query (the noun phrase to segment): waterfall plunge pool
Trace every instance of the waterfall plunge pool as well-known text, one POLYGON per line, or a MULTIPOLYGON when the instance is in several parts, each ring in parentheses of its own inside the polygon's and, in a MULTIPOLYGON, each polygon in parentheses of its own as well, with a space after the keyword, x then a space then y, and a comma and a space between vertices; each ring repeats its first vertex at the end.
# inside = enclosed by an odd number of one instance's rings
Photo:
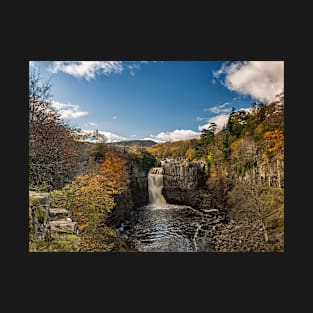
POLYGON ((148 176, 148 186, 150 203, 143 207, 134 210, 123 224, 120 230, 121 234, 126 237, 139 252, 190 252, 211 251, 209 239, 209 232, 215 224, 220 223, 225 219, 224 215, 214 210, 207 212, 196 210, 189 206, 168 204, 162 195, 163 183, 163 167, 157 167, 150 169, 148 176))

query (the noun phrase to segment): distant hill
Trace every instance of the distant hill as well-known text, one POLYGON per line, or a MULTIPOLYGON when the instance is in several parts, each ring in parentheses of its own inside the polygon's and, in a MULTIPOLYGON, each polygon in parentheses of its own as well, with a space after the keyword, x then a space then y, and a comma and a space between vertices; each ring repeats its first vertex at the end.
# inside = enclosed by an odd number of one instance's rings
POLYGON ((111 144, 116 145, 123 145, 127 146, 131 145, 136 146, 150 147, 156 144, 158 144, 157 143, 151 140, 129 140, 125 141, 121 141, 113 143, 111 144))

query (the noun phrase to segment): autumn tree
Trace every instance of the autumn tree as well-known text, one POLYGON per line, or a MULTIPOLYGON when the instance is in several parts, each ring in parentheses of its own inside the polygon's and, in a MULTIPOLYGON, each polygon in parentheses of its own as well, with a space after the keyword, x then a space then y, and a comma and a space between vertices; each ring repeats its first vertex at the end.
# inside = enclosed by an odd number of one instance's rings
POLYGON ((126 160, 112 153, 106 153, 103 162, 94 164, 93 168, 86 174, 78 176, 72 183, 67 185, 61 190, 57 190, 53 191, 51 197, 52 201, 51 206, 66 208, 71 214, 74 220, 78 223, 81 240, 81 246, 80 251, 109 251, 113 249, 114 245, 114 239, 118 234, 105 224, 105 219, 111 211, 115 205, 114 195, 119 194, 125 190, 128 183, 128 174, 126 166, 126 160))
POLYGON ((50 97, 51 83, 48 81, 42 82, 39 72, 35 69, 31 67, 29 79, 29 184, 32 186, 39 186, 43 184, 49 185, 53 188, 60 188, 67 182, 71 181, 75 173, 77 165, 77 148, 73 130, 61 120, 61 115, 51 106, 50 97))
POLYGON ((264 158, 269 160, 275 155, 281 160, 285 159, 284 158, 284 132, 276 129, 272 131, 268 131, 264 133, 264 139, 261 144, 262 146, 263 144, 263 149, 264 153, 263 154, 264 158))
POLYGON ((148 148, 147 149, 148 152, 160 158, 164 158, 168 157, 173 158, 185 157, 188 150, 191 149, 194 142, 194 140, 182 140, 180 141, 170 142, 160 143, 148 148))
POLYGON ((196 155, 196 153, 194 149, 193 148, 189 148, 186 153, 185 156, 189 161, 191 161, 195 159, 196 155))

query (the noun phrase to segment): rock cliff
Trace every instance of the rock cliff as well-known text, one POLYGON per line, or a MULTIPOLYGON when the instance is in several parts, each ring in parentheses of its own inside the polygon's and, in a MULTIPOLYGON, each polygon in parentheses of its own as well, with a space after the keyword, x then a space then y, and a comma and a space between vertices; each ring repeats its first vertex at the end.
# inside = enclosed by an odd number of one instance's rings
POLYGON ((29 208, 29 223, 30 235, 35 237, 39 239, 43 239, 47 236, 55 237, 62 233, 69 234, 78 234, 77 222, 72 221, 67 210, 60 208, 50 208, 49 193, 45 193, 29 191, 29 195, 30 199, 29 208))
POLYGON ((171 160, 163 163, 164 173, 164 186, 163 193, 165 198, 168 203, 185 205, 189 205, 197 209, 210 209, 215 207, 212 202, 214 200, 211 193, 208 192, 208 175, 206 169, 205 164, 198 162, 190 162, 186 160, 171 160))
POLYGON ((117 226, 126 218, 131 211, 137 208, 141 207, 149 203, 148 184, 148 173, 149 169, 155 165, 156 159, 152 157, 150 158, 145 156, 142 158, 129 158, 127 165, 129 177, 129 184, 127 190, 119 195, 115 196, 116 205, 112 211, 111 215, 109 219, 110 224, 117 226))

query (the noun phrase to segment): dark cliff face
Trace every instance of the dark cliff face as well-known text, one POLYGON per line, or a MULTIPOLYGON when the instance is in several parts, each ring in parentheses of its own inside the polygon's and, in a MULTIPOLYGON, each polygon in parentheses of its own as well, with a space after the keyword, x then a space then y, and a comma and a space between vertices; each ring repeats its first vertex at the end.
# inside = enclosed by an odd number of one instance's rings
POLYGON ((147 161, 142 159, 130 159, 127 164, 129 177, 130 182, 126 191, 125 191, 119 195, 115 196, 116 205, 111 214, 110 221, 113 225, 119 225, 128 215, 131 211, 137 208, 141 207, 149 203, 148 184, 148 174, 149 168, 153 166, 155 159, 147 161))
POLYGON ((164 185, 163 192, 165 198, 168 203, 185 205, 189 205, 197 209, 208 209, 211 203, 212 198, 210 193, 208 193, 208 176, 204 164, 190 162, 186 160, 181 161, 177 160, 173 160, 163 164, 164 172, 164 177, 163 181, 164 185))
POLYGON ((226 214, 226 222, 221 225, 210 234, 213 250, 218 251, 283 251, 284 243, 283 190, 284 175, 283 170, 284 164, 283 160, 276 159, 266 161, 256 154, 251 158, 254 161, 249 163, 244 160, 230 162, 225 166, 221 165, 212 169, 209 176, 206 169, 201 163, 173 160, 163 164, 164 172, 164 184, 163 193, 167 203, 189 205, 196 209, 203 210, 216 209, 226 214))
POLYGON ((246 182, 252 185, 273 187, 280 188, 284 188, 284 162, 280 160, 274 160, 271 162, 265 162, 255 155, 253 161, 249 167, 240 164, 236 164, 227 168, 221 168, 217 171, 221 174, 214 176, 208 175, 207 168, 203 163, 190 162, 186 160, 181 161, 173 160, 163 164, 164 172, 164 186, 163 193, 165 198, 168 203, 189 205, 195 208, 202 209, 207 209, 214 208, 223 210, 227 192, 238 183, 246 182))

